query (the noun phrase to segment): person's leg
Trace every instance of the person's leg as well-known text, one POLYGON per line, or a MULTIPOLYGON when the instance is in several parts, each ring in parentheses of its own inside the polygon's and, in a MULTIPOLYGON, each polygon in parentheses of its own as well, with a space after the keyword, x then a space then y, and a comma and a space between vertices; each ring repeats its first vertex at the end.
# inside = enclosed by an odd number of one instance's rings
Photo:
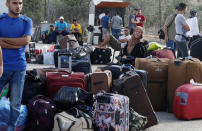
POLYGON ((167 44, 166 42, 166 47, 170 47, 170 48, 174 49, 174 41, 172 40, 168 40, 167 44))
POLYGON ((117 39, 119 39, 120 34, 121 30, 119 29, 117 29, 117 39))
POLYGON ((109 44, 110 39, 110 35, 108 34, 109 35, 105 35, 105 39, 104 40, 100 45, 100 47, 106 48, 107 44, 109 44))
POLYGON ((177 41, 178 50, 179 54, 178 52, 178 58, 179 56, 183 57, 187 57, 188 55, 188 48, 186 44, 186 42, 181 42, 177 41))
POLYGON ((121 42, 112 35, 110 35, 109 43, 112 48, 117 51, 120 51, 121 49, 121 42))
POLYGON ((20 109, 22 96, 24 85, 26 71, 17 71, 13 72, 13 75, 11 80, 9 84, 9 87, 11 91, 10 98, 11 103, 10 106, 10 117, 8 125, 7 131, 14 131, 15 128, 17 123, 18 118, 20 114, 20 109))
POLYGON ((62 32, 63 37, 64 36, 68 35, 68 32, 66 30, 62 32))
POLYGON ((115 38, 116 36, 116 29, 113 29, 112 27, 112 34, 115 38))

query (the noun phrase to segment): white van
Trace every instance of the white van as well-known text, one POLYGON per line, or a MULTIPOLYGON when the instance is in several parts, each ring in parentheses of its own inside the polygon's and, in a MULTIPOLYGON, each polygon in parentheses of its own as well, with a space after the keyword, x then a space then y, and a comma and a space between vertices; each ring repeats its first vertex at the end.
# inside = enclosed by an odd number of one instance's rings
POLYGON ((88 25, 94 27, 94 31, 92 32, 88 32, 88 44, 93 44, 98 45, 100 40, 101 40, 101 29, 99 23, 99 16, 101 17, 104 13, 107 9, 110 13, 110 17, 114 16, 117 13, 115 12, 119 12, 124 22, 125 8, 131 3, 125 2, 122 0, 91 0, 89 7, 89 21, 88 25))

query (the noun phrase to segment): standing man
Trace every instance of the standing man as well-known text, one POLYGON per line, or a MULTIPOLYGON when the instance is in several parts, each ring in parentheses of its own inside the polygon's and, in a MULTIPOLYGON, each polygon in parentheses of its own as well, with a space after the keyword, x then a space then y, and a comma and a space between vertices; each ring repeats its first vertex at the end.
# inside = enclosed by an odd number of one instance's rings
POLYGON ((138 8, 137 10, 136 7, 133 11, 133 12, 129 17, 129 25, 130 35, 134 34, 133 33, 133 29, 134 30, 136 26, 135 19, 135 15, 137 15, 138 8))
POLYGON ((62 16, 60 16, 60 21, 57 22, 55 26, 55 29, 57 33, 57 35, 63 35, 64 36, 68 34, 67 29, 67 24, 64 20, 64 17, 62 16))
POLYGON ((121 26, 123 26, 123 22, 121 16, 120 18, 120 13, 118 12, 117 11, 116 16, 113 16, 111 21, 112 25, 112 35, 117 39, 119 39, 120 34, 121 30, 121 26))
POLYGON ((187 57, 188 55, 188 48, 186 42, 186 32, 189 31, 190 31, 189 25, 188 25, 184 16, 184 13, 185 15, 187 9, 187 5, 183 3, 180 3, 178 7, 178 14, 175 19, 176 29, 176 34, 175 39, 178 49, 178 57, 187 57))
POLYGON ((176 7, 175 10, 174 14, 172 14, 166 18, 165 24, 164 27, 164 31, 165 37, 166 47, 171 47, 175 52, 177 48, 176 46, 176 43, 174 42, 176 33, 175 28, 175 24, 174 20, 175 22, 175 18, 177 15, 178 11, 178 7, 176 7))
POLYGON ((144 27, 144 25, 146 21, 146 19, 144 15, 142 14, 141 13, 141 9, 138 9, 137 14, 135 17, 135 22, 137 27, 138 26, 144 27))
POLYGON ((22 0, 7 0, 6 5, 7 6, 9 11, 8 14, 1 15, 0 18, 0 46, 2 47, 3 59, 3 68, 4 66, 2 78, 1 76, 0 79, 0 91, 2 91, 3 87, 7 84, 9 83, 10 95, 10 115, 9 120, 7 124, 7 131, 15 131, 16 125, 17 120, 20 114, 20 109, 23 90, 25 78, 26 70, 26 69, 25 46, 28 45, 31 39, 32 25, 32 20, 29 18, 25 16, 20 14, 23 6, 23 4, 22 0))
POLYGON ((106 15, 102 17, 101 21, 102 27, 103 37, 101 38, 105 39, 105 36, 109 34, 110 34, 110 30, 111 26, 110 28, 110 22, 109 11, 106 11, 105 14, 106 15))

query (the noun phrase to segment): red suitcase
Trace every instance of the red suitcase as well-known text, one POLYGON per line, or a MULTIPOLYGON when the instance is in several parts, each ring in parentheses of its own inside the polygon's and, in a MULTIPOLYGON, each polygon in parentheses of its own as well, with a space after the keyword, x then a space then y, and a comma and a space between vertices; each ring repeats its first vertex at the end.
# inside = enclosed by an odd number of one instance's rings
POLYGON ((52 99, 56 95, 58 91, 62 86, 77 87, 81 88, 85 90, 86 89, 84 77, 84 73, 83 72, 71 73, 71 74, 68 72, 62 71, 64 72, 47 72, 46 75, 46 92, 47 96, 51 98, 52 99))
POLYGON ((202 86, 198 86, 190 84, 186 84, 177 88, 175 93, 173 109, 174 115, 179 119, 188 119, 186 120, 202 118, 202 86))

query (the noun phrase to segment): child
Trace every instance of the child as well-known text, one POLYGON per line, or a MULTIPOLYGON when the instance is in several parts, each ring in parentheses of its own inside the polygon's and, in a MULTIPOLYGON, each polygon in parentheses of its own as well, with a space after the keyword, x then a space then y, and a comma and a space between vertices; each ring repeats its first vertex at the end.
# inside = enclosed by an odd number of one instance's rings
POLYGON ((1 45, 0 48, 0 78, 2 76, 3 72, 3 63, 2 54, 1 45))

